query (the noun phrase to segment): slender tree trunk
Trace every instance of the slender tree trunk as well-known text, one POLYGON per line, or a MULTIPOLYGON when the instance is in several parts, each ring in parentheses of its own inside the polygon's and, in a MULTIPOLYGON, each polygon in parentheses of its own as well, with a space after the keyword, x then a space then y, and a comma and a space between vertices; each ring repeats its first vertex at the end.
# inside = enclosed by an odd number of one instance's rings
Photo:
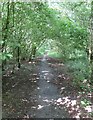
MULTIPOLYGON (((16 25, 20 24, 20 26, 17 31, 16 34, 17 36, 17 41, 15 42, 18 42, 17 49, 16 47, 16 52, 17 56, 16 57, 17 67, 20 68, 21 66, 21 58, 20 60, 21 52, 21 46, 20 48, 21 44, 22 37, 21 30, 22 20, 21 20, 22 18, 20 14, 17 15, 18 18, 17 18, 19 22, 16 24, 16 25), (20 33, 17 34, 18 31, 20 33), (20 20, 20 21, 19 21, 19 20, 20 20)), ((13 8, 13 17, 14 15, 14 11, 15 13, 14 9, 14 5, 13 8)), ((13 22, 14 24, 14 20, 13 18, 13 22)), ((23 8, 19 9, 22 10, 22 9, 23 8)), ((14 4, 14 3, 13 2, 13 4, 14 4)))
POLYGON ((91 71, 91 79, 90 80, 92 81, 90 81, 93 85, 93 0, 91 3, 91 31, 90 29, 91 36, 90 43, 91 41, 90 50, 90 59, 91 71))
POLYGON ((17 56, 18 68, 20 68, 20 47, 18 46, 17 50, 18 56, 17 56))
POLYGON ((35 45, 33 43, 31 53, 29 59, 29 61, 31 61, 33 57, 34 59, 36 54, 36 50, 37 50, 35 45))
MULTIPOLYGON (((9 18, 10 12, 9 8, 10 6, 8 1, 7 4, 7 16, 5 26, 3 24, 2 29, 2 38, 3 42, 2 47, 2 54, 5 53, 6 53, 6 42, 8 34, 9 24, 9 18)), ((4 70, 4 67, 6 63, 6 59, 4 60, 2 60, 2 70, 4 70)))
POLYGON ((34 46, 32 50, 32 57, 35 58, 36 54, 36 46, 34 46))
POLYGON ((12 2, 12 6, 13 18, 13 28, 14 26, 14 12, 15 14, 14 9, 15 5, 14 4, 16 3, 12 2))

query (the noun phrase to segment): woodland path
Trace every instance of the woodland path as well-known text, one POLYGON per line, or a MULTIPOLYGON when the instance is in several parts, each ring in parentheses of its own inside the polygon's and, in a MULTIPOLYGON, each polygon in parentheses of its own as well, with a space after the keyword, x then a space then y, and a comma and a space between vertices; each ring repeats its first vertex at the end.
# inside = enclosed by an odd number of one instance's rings
POLYGON ((79 116, 81 111, 79 110, 78 105, 77 98, 78 94, 76 89, 72 86, 71 81, 71 79, 66 68, 63 63, 62 63, 58 60, 48 58, 48 59, 43 58, 43 59, 36 60, 28 63, 27 62, 23 63, 21 69, 19 70, 15 70, 14 74, 10 74, 9 71, 7 74, 3 75, 3 80, 5 81, 3 85, 3 118, 68 118, 72 117, 79 116))

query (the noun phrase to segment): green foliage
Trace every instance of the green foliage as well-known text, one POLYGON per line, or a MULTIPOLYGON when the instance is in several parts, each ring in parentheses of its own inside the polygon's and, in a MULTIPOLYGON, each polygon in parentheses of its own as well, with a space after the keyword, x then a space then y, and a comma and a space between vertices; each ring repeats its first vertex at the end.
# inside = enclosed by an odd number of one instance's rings
POLYGON ((86 91, 90 90, 89 87, 90 87, 88 83, 89 83, 89 79, 90 69, 88 60, 85 58, 86 59, 82 58, 84 59, 79 59, 71 60, 67 62, 67 66, 69 67, 69 70, 73 76, 73 84, 82 90, 86 91))
POLYGON ((3 53, 1 54, 0 52, 0 59, 4 60, 8 60, 12 58, 13 57, 12 54, 8 53, 3 53))
MULTIPOLYGON (((58 41, 59 47, 59 51, 62 51, 62 55, 63 53, 65 57, 68 58, 70 53, 76 49, 85 49, 87 44, 87 29, 82 27, 78 24, 70 20, 66 15, 59 18, 60 12, 48 7, 48 5, 47 4, 39 3, 25 3, 17 2, 15 3, 14 4, 14 8, 15 12, 13 14, 13 3, 10 3, 9 26, 8 38, 6 38, 11 40, 8 40, 7 45, 12 49, 16 48, 18 46, 22 47, 22 48, 30 53, 33 43, 36 43, 37 48, 40 44, 41 44, 42 40, 46 40, 51 39, 55 41, 55 42, 58 41), (13 19, 14 21, 14 27, 11 27, 13 23, 13 19), (26 16, 25 18, 23 17, 26 16), (12 42, 12 47, 11 45, 12 42), (12 33, 14 34, 11 34, 12 33)), ((6 3, 3 7, 3 14, 7 15, 6 14, 7 10, 7 5, 6 3)), ((4 24, 7 16, 2 16, 3 24, 4 24)))
MULTIPOLYGON (((1 60, 17 59, 17 58, 21 59, 25 58, 28 59, 34 56, 43 55, 47 51, 48 51, 48 55, 54 57, 61 57, 66 61, 69 66, 70 70, 73 74, 75 79, 75 83, 79 86, 81 82, 82 84, 84 80, 89 78, 90 70, 88 66, 89 66, 88 58, 86 52, 87 47, 88 49, 89 41, 89 25, 90 7, 90 3, 83 2, 77 3, 66 3, 58 4, 59 10, 55 9, 55 6, 51 7, 46 3, 38 2, 31 2, 33 3, 27 2, 6 2, 8 3, 3 3, 1 4, 2 10, 2 41, 0 41, 0 44, 3 45, 2 51, 3 51, 2 55, 0 55, 1 60), (35 50, 34 48, 33 46, 35 46, 35 50), (8 7, 9 4, 9 9, 8 7), (19 47, 19 52, 18 50, 19 47)), ((80 86, 83 88, 83 85, 80 86)))
POLYGON ((84 99, 81 101, 81 105, 84 107, 85 107, 91 104, 91 102, 86 99, 84 99))

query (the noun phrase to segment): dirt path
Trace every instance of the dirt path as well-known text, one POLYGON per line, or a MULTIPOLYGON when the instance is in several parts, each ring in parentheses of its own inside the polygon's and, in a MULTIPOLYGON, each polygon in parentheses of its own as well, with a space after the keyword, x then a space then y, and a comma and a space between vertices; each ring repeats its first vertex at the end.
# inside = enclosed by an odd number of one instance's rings
MULTIPOLYGON (((61 108, 61 109, 55 105, 55 101, 61 97, 61 95, 59 91, 59 90, 55 84, 53 84, 53 81, 58 78, 57 77, 55 74, 55 70, 54 72, 53 68, 49 67, 48 62, 46 61, 42 61, 44 62, 41 62, 38 68, 39 77, 38 86, 38 93, 37 91, 38 96, 37 94, 38 107, 35 112, 35 117, 38 118, 38 117, 41 118, 57 118, 55 117, 60 118, 69 117, 68 113, 66 112, 65 108, 61 108)), ((31 111, 29 111, 30 114, 32 110, 31 108, 31 111)))
POLYGON ((49 118, 68 118, 72 117, 79 116, 81 112, 78 107, 78 102, 76 100, 78 96, 78 95, 75 90, 75 88, 71 85, 69 80, 70 80, 69 76, 67 74, 66 68, 65 68, 63 63, 53 61, 51 62, 47 61, 45 58, 42 60, 37 62, 25 63, 22 66, 20 70, 16 70, 14 74, 10 74, 8 73, 3 76, 3 114, 3 118, 49 118), (72 109, 73 107, 74 109, 74 110, 72 109))

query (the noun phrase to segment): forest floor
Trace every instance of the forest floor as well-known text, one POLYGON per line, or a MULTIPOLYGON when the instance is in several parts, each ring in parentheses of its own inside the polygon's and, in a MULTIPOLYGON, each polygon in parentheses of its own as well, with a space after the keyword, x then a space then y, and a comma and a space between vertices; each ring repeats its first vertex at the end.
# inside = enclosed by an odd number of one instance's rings
POLYGON ((73 78, 70 74, 68 68, 59 60, 51 58, 48 57, 47 59, 41 58, 36 59, 30 62, 23 62, 20 69, 15 69, 14 73, 11 73, 11 69, 9 69, 3 74, 2 81, 2 86, 3 84, 2 91, 2 96, 3 100, 2 105, 2 117, 5 118, 76 118, 83 117, 85 118, 90 117, 91 109, 92 111, 91 105, 84 107, 81 105, 81 101, 85 99, 85 98, 91 101, 91 93, 87 93, 79 92, 79 89, 73 86, 72 82, 73 78))

